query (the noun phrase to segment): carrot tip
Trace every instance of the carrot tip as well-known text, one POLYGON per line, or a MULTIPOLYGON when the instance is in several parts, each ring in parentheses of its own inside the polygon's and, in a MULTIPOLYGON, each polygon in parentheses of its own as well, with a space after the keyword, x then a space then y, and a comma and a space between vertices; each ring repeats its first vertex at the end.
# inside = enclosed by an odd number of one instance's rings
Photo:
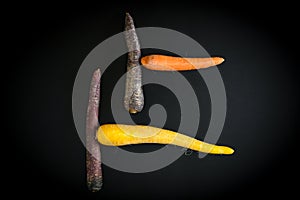
POLYGON ((234 153, 234 149, 233 149, 229 147, 224 147, 224 152, 222 153, 229 155, 234 153))
POLYGON ((222 63, 226 60, 225 59, 221 57, 214 57, 213 60, 214 60, 214 64, 217 65, 221 64, 222 63))

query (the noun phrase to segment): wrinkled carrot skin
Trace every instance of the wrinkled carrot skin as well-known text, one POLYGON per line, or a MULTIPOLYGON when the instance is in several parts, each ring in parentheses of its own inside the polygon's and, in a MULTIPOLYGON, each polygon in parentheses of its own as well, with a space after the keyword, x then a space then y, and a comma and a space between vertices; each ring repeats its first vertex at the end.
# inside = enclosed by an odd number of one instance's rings
POLYGON ((150 55, 142 58, 141 61, 142 65, 147 68, 151 70, 166 71, 182 71, 189 70, 202 69, 210 67, 221 64, 223 61, 224 63, 224 58, 219 57, 205 58, 186 58, 169 56, 161 55, 150 55))
POLYGON ((179 146, 201 152, 215 154, 231 154, 235 151, 232 148, 224 146, 219 146, 206 143, 185 135, 172 131, 153 127, 149 126, 135 125, 106 124, 99 127, 97 134, 97 138, 100 143, 104 145, 115 146, 120 146, 134 144, 150 143, 165 144, 171 144, 179 146))
POLYGON ((98 116, 99 111, 100 91, 100 81, 101 73, 99 68, 93 74, 90 86, 89 99, 86 121, 86 159, 87 185, 89 190, 93 192, 99 191, 103 185, 102 178, 101 157, 100 146, 96 139, 95 140, 97 128, 99 127, 98 116))

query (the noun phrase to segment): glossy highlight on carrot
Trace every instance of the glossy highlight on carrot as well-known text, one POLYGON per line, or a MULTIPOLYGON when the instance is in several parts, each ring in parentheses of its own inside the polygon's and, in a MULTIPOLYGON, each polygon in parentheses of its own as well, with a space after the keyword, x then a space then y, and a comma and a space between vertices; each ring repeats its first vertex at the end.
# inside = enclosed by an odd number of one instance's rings
POLYGON ((170 144, 179 146, 201 152, 213 154, 233 154, 234 150, 232 148, 225 146, 220 146, 209 144, 185 135, 172 131, 149 126, 137 125, 132 125, 110 124, 106 124, 101 126, 100 126, 97 132, 97 138, 100 143, 104 145, 115 146, 120 146, 134 144, 150 143, 165 144, 170 144))
POLYGON ((150 55, 142 58, 141 61, 142 65, 147 68, 151 70, 166 71, 183 71, 188 70, 203 69, 217 65, 218 65, 224 62, 224 58, 219 57, 203 58, 189 58, 177 57, 161 55, 150 55))

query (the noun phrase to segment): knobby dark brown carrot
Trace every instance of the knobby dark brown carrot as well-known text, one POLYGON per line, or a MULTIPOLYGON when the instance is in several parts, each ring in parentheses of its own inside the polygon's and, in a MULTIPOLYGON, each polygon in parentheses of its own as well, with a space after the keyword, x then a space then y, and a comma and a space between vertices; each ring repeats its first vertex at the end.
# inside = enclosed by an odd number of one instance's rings
POLYGON ((90 83, 89 101, 87 110, 86 125, 86 161, 87 179, 87 183, 88 189, 94 192, 99 191, 102 186, 102 178, 101 159, 100 146, 96 139, 96 133, 99 126, 98 117, 99 108, 100 92, 100 79, 101 73, 99 68, 93 74, 91 84, 90 83))
POLYGON ((131 113, 135 113, 139 112, 143 109, 144 103, 144 97, 142 87, 142 74, 141 67, 139 61, 141 54, 139 41, 136 33, 134 23, 132 17, 126 12, 125 25, 125 37, 127 46, 129 51, 128 54, 127 70, 126 85, 124 101, 124 105, 127 110, 131 113))
POLYGON ((202 69, 210 67, 221 64, 223 61, 224 63, 224 58, 219 57, 205 58, 189 58, 177 57, 161 55, 150 55, 142 58, 141 61, 142 65, 147 68, 151 70, 166 71, 182 71, 189 70, 202 69))

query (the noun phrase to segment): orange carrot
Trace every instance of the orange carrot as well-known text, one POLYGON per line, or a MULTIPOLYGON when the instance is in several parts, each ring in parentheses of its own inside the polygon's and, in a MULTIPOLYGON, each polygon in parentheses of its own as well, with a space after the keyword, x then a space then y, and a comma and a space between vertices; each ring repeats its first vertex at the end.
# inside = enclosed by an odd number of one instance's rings
POLYGON ((224 60, 225 59, 220 57, 204 58, 188 58, 176 57, 160 55, 150 55, 142 58, 141 61, 142 65, 147 68, 151 70, 166 71, 182 71, 189 70, 202 69, 221 64, 224 60))

